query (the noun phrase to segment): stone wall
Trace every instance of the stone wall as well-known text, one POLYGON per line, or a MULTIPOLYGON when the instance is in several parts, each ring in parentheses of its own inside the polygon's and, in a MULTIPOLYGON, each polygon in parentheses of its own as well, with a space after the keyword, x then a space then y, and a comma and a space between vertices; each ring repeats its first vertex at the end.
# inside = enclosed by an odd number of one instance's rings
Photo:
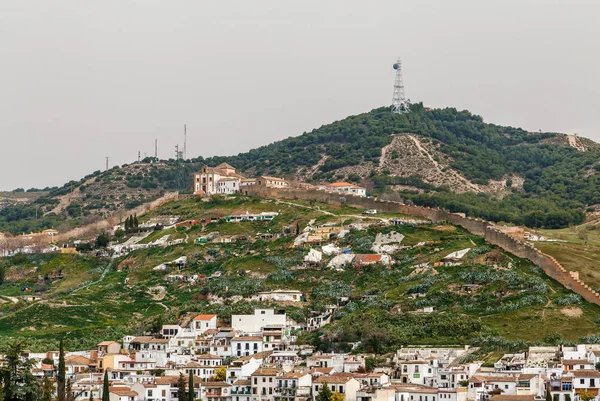
POLYGON ((386 201, 370 198, 336 194, 313 190, 293 189, 278 189, 253 186, 245 189, 245 194, 260 197, 279 199, 290 199, 311 200, 333 204, 345 204, 352 207, 367 209, 375 209, 381 212, 390 212, 416 216, 436 222, 448 222, 466 229, 472 233, 484 237, 486 241, 499 247, 521 258, 528 259, 543 270, 546 274, 567 288, 577 293, 589 302, 600 305, 600 295, 579 279, 578 274, 571 274, 553 257, 543 253, 531 244, 511 236, 503 232, 492 223, 484 220, 472 218, 434 208, 407 205, 397 202, 386 201))
POLYGON ((171 193, 167 193, 163 196, 149 203, 143 204, 129 211, 122 210, 105 219, 61 233, 54 237, 54 241, 61 241, 73 238, 90 238, 99 234, 100 232, 112 229, 115 225, 119 224, 122 219, 130 215, 141 215, 159 207, 168 202, 176 200, 180 197, 176 191, 171 193))

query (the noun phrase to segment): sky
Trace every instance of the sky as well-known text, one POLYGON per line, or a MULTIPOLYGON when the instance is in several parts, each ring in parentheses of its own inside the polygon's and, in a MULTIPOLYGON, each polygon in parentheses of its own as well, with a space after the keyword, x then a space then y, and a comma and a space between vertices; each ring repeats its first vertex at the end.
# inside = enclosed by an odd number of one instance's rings
POLYGON ((129 163, 144 155, 153 155, 156 138, 159 158, 174 157, 176 144, 183 145, 183 124, 187 125, 187 157, 234 154, 299 134, 345 117, 391 104, 394 77, 393 62, 401 56, 407 97, 431 107, 453 107, 470 110, 490 122, 528 129, 574 133, 600 141, 600 26, 597 22, 600 6, 598 0, 369 0, 171 0, 4 0, 0 4, 0 190, 60 185, 105 167, 106 156, 111 166, 129 163))

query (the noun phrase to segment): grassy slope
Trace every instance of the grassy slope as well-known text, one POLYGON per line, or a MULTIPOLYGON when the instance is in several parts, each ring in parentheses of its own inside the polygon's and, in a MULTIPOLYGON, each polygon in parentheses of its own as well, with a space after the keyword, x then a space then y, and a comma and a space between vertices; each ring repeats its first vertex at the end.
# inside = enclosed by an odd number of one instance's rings
MULTIPOLYGON (((281 271, 276 258, 297 261, 307 250, 291 249, 289 239, 251 244, 216 244, 194 245, 192 239, 213 229, 187 231, 190 243, 136 251, 116 261, 115 265, 127 265, 128 271, 111 271, 102 282, 70 295, 67 291, 85 281, 97 279, 106 262, 77 256, 51 255, 26 257, 18 263, 9 259, 10 263, 24 267, 38 265, 43 273, 61 266, 68 275, 64 280, 51 285, 48 293, 56 297, 48 304, 38 303, 0 318, 0 336, 24 335, 35 338, 54 339, 58 333, 70 332, 72 338, 102 338, 120 335, 126 327, 134 327, 144 319, 166 313, 166 320, 186 311, 214 311, 224 314, 231 313, 233 309, 247 311, 250 305, 243 303, 232 306, 208 306, 202 299, 200 287, 166 283, 165 276, 170 272, 153 272, 152 267, 186 254, 191 262, 184 272, 208 274, 220 269, 224 271, 223 283, 230 291, 245 291, 249 288, 293 288, 303 291, 310 300, 328 303, 327 299, 315 296, 317 289, 335 282, 345 283, 356 297, 372 293, 405 311, 417 308, 407 294, 411 287, 423 283, 426 277, 406 278, 412 271, 411 266, 425 261, 434 262, 451 252, 468 247, 476 249, 486 245, 482 239, 454 226, 423 226, 384 227, 383 231, 397 230, 406 235, 405 246, 427 241, 427 246, 402 251, 397 255, 398 265, 390 270, 373 267, 362 270, 348 269, 341 273, 329 270, 311 270, 291 271, 285 280, 263 279, 266 275, 281 271), (157 285, 166 286, 167 292, 163 300, 154 300, 147 289, 157 285), (219 251, 214 260, 208 259, 209 250, 219 251)), ((531 278, 540 277, 550 289, 544 296, 544 303, 505 312, 487 312, 483 309, 468 309, 455 302, 437 305, 436 309, 454 316, 464 315, 483 322, 489 329, 510 339, 541 340, 549 333, 558 332, 566 339, 574 340, 597 331, 595 321, 600 315, 600 308, 585 303, 581 305, 584 313, 580 318, 566 317, 555 301, 568 292, 527 263, 508 255, 501 267, 507 270, 509 261, 519 277, 531 278)), ((174 202, 154 211, 152 215, 178 214, 187 218, 201 218, 217 213, 261 212, 277 210, 281 214, 272 222, 239 224, 235 223, 214 223, 214 230, 222 233, 240 231, 247 233, 276 231, 286 226, 306 225, 309 220, 320 218, 331 221, 357 220, 360 210, 322 205, 314 205, 337 215, 325 215, 319 211, 273 202, 234 199, 230 201, 205 203, 192 200, 174 202)), ((450 286, 465 284, 460 275, 462 271, 493 269, 483 265, 483 255, 468 255, 465 266, 438 267, 439 279, 430 287, 427 297, 446 291, 450 286)), ((481 296, 481 305, 494 304, 498 283, 484 285, 480 295, 462 294, 460 298, 477 305, 481 296)), ((33 281, 24 279, 0 286, 0 295, 20 295, 20 286, 33 281)), ((347 245, 355 246, 362 237, 373 238, 379 229, 352 233, 347 245)), ((527 295, 527 291, 516 290, 502 302, 517 302, 527 295)), ((425 335, 420 342, 427 343, 436 340, 425 335)), ((4 304, 5 314, 11 305, 4 304)), ((356 321, 360 321, 362 315, 356 314, 356 321)), ((300 312, 289 308, 288 312, 300 312)))

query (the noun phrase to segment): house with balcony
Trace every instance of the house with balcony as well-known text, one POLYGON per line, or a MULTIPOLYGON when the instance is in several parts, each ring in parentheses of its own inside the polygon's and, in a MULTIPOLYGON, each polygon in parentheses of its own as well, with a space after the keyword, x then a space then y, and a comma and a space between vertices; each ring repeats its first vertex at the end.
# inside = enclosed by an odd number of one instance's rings
POLYGON ((201 314, 194 317, 194 318, 191 324, 192 331, 198 335, 203 334, 205 331, 217 328, 217 314, 201 314))
POLYGON ((275 389, 277 385, 277 377, 282 374, 279 369, 273 368, 261 367, 251 374, 252 396, 252 401, 275 401, 275 389))
POLYGON ((311 392, 312 378, 310 374, 305 372, 289 372, 277 377, 277 385, 275 389, 275 401, 308 401, 311 397, 311 392))
POLYGON ((360 382, 350 375, 344 374, 336 374, 329 376, 322 376, 313 380, 312 389, 312 399, 315 401, 318 394, 322 386, 328 386, 332 392, 337 392, 344 395, 346 401, 357 401, 357 392, 360 390, 361 386, 360 382))
POLYGON ((600 384, 600 372, 595 370, 587 370, 579 369, 570 372, 562 376, 572 377, 573 388, 576 395, 580 395, 584 393, 595 396, 598 399, 600 384))
POLYGON ((259 353, 263 351, 263 336, 240 336, 238 337, 233 337, 231 340, 231 344, 233 356, 237 356, 237 357, 253 355, 259 353))
POLYGON ((224 382, 201 382, 201 394, 200 398, 203 400, 212 401, 231 401, 231 384, 224 382))
POLYGON ((252 393, 251 379, 236 379, 232 384, 230 390, 231 397, 231 401, 251 401, 252 393))
POLYGON ((402 383, 423 384, 423 385, 430 384, 434 376, 433 368, 428 361, 422 360, 405 360, 403 361, 398 361, 395 375, 397 379, 400 379, 402 383))

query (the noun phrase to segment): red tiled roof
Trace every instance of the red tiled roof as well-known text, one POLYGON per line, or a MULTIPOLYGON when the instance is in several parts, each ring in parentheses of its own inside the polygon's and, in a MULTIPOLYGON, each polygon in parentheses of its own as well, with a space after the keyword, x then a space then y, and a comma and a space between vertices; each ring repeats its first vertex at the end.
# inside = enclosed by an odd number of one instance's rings
POLYGON ((217 316, 218 315, 212 314, 200 314, 202 315, 198 315, 192 320, 197 321, 201 320, 203 321, 210 320, 217 316))

